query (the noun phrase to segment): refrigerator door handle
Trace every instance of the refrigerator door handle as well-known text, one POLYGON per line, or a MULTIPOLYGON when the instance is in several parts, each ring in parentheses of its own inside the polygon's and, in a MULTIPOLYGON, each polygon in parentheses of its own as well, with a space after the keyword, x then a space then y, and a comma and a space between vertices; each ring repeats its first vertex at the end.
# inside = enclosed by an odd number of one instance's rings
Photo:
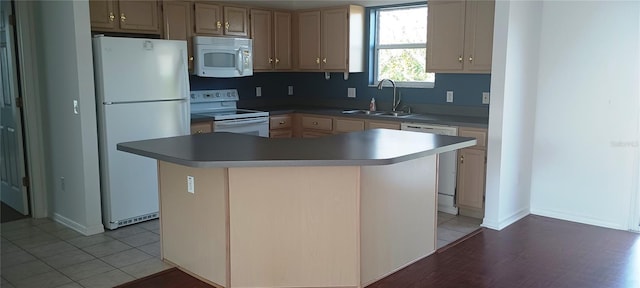
POLYGON ((165 102, 168 102, 177 101, 181 102, 189 100, 185 98, 177 98, 175 99, 153 100, 135 101, 127 101, 107 102, 103 102, 104 105, 125 104, 140 103, 165 102))

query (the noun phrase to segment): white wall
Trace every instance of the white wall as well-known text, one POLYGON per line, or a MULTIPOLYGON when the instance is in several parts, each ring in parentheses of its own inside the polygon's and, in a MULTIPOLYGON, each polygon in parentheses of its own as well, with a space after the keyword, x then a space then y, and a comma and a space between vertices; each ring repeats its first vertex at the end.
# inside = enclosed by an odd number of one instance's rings
POLYGON ((537 97, 531 190, 531 212, 539 215, 620 229, 629 229, 633 202, 632 195, 637 192, 638 164, 639 81, 640 35, 640 1, 544 1, 542 12, 537 97))
POLYGON ((536 79, 538 72, 537 57, 540 21, 541 1, 496 1, 494 31, 493 60, 491 86, 491 99, 488 138, 486 200, 484 226, 498 230, 529 214, 532 152, 536 96, 536 79))
POLYGON ((48 169, 49 205, 50 216, 55 220, 71 227, 86 235, 102 232, 99 179, 97 133, 89 13, 88 0, 81 1, 39 1, 36 8, 39 53, 42 84, 41 91, 44 99, 46 140, 48 169), (73 100, 79 100, 79 114, 73 114, 73 100), (64 177, 64 187, 60 181, 64 177))

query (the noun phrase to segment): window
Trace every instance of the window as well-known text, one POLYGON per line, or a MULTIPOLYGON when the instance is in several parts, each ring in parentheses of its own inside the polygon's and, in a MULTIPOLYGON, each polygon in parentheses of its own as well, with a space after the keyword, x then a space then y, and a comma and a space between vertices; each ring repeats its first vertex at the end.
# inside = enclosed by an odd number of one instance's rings
POLYGON ((375 28, 372 34, 374 38, 373 53, 373 85, 386 78, 393 80, 400 87, 419 87, 430 88, 434 86, 435 74, 426 72, 427 13, 427 5, 420 5, 377 9, 374 14, 375 28))

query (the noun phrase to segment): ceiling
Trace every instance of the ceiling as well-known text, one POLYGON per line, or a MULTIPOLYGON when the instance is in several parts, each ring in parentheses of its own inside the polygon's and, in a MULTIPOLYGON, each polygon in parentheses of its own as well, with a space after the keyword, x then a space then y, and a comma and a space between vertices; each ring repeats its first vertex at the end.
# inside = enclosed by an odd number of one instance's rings
POLYGON ((401 0, 350 0, 352 1, 344 0, 327 0, 323 1, 313 0, 292 0, 288 1, 246 0, 236 0, 234 1, 224 1, 226 2, 230 2, 253 6, 268 8, 284 9, 293 10, 314 8, 336 6, 351 4, 359 5, 367 7, 389 5, 396 4, 420 2, 421 1, 401 0))

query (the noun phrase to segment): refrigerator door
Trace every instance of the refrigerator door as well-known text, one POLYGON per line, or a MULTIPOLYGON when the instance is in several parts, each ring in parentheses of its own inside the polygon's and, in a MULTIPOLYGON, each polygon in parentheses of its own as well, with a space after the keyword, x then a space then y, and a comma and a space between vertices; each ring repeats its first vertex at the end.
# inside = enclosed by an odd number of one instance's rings
POLYGON ((184 100, 101 105, 99 111, 101 117, 100 130, 100 154, 102 196, 104 225, 111 230, 118 227, 118 221, 151 213, 158 212, 158 193, 157 164, 156 160, 116 150, 116 144, 123 142, 184 135, 189 133, 189 122, 188 99, 184 100))
POLYGON ((97 36, 93 39, 94 61, 97 86, 97 99, 99 103, 139 102, 159 100, 182 99, 189 99, 189 90, 187 58, 187 46, 185 41, 145 39, 97 36))

